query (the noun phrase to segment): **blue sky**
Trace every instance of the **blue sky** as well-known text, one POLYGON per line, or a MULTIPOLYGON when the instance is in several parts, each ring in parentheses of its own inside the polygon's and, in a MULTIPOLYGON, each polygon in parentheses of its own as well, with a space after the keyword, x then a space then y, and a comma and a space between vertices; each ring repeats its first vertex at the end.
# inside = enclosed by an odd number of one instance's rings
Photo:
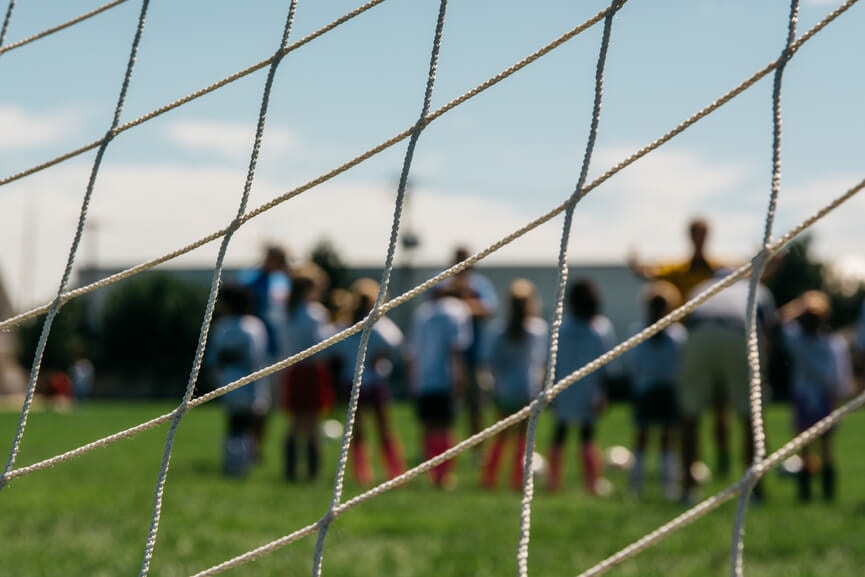
MULTIPOLYGON (((601 29, 599 24, 506 80, 441 117, 426 129, 417 148, 405 223, 422 239, 413 261, 445 264, 457 242, 479 250, 562 202, 575 188, 587 137, 601 29)), ((412 125, 420 111, 438 3, 431 0, 389 0, 286 56, 279 69, 251 201, 253 208, 349 160, 412 125)), ((631 250, 648 259, 683 257, 685 222, 697 213, 713 220, 712 252, 731 261, 746 258, 759 244, 771 184, 771 74, 720 110, 597 188, 578 206, 569 251, 572 262, 622 262, 631 250)), ((78 262, 124 267, 184 246, 225 225, 234 215, 243 187, 266 73, 265 69, 119 135, 109 147, 95 189, 78 262)), ((590 180, 662 135, 779 56, 787 31, 788 2, 739 0, 629 0, 615 19, 607 64, 603 106, 590 180)), ((109 127, 141 4, 131 0, 70 29, 0 55, 0 177, 6 177, 99 138, 109 127)), ((782 184, 775 231, 781 233, 862 179, 865 87, 860 58, 865 52, 865 8, 857 4, 800 49, 784 74, 782 184)), ((289 2, 202 1, 152 2, 122 120, 127 122, 269 57, 279 44, 289 2)), ((350 264, 383 264, 398 176, 406 146, 406 142, 249 222, 234 238, 227 257, 232 267, 255 263, 265 241, 283 242, 300 259, 319 240, 329 238, 350 264)), ((434 110, 478 85, 606 7, 600 0, 450 1, 433 99, 434 110)), ((0 273, 17 306, 40 304, 57 290, 95 151, 91 151, 44 171, 1 187, 0 273)), ((855 199, 814 229, 816 251, 824 259, 856 264, 865 253, 864 200, 855 199)), ((104 3, 18 0, 5 38, 8 45, 104 3)), ((562 219, 556 219, 488 258, 490 262, 555 262, 562 219)), ((362 4, 359 0, 300 1, 291 38, 297 40, 362 4)), ((804 0, 797 30, 803 34, 841 2, 804 0)), ((218 242, 177 259, 177 267, 213 263, 218 242)))

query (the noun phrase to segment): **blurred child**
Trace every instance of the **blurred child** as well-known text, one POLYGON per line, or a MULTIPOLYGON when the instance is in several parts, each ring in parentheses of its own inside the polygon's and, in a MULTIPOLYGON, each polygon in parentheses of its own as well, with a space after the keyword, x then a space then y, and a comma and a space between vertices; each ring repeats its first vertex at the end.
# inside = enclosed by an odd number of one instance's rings
MULTIPOLYGON (((307 480, 317 480, 320 466, 320 448, 318 432, 321 416, 333 407, 335 399, 330 368, 323 355, 317 354, 292 365, 282 374, 281 403, 283 411, 289 415, 289 425, 284 443, 284 473, 287 480, 293 482, 297 480, 298 449, 303 446, 306 451, 307 480)), ((292 288, 288 303, 287 356, 295 355, 319 343, 330 335, 329 313, 320 301, 328 281, 326 273, 312 262, 299 265, 292 276, 292 288)))
MULTIPOLYGON (((515 413, 534 399, 542 387, 547 357, 548 323, 538 316, 538 306, 534 285, 526 279, 517 279, 510 284, 509 294, 508 315, 505 323, 492 327, 489 341, 485 346, 485 363, 492 374, 494 402, 500 419, 515 413)), ((496 486, 499 465, 509 437, 513 436, 514 448, 510 484, 514 490, 522 489, 526 438, 526 420, 509 429, 503 430, 493 439, 482 468, 481 485, 489 490, 496 486)))
MULTIPOLYGON (((595 422, 607 402, 603 383, 611 369, 605 366, 589 374, 562 391, 552 402, 555 427, 549 457, 550 474, 548 487, 552 491, 559 491, 562 485, 562 455, 568 428, 577 425, 579 429, 579 459, 587 492, 593 495, 601 494, 599 482, 602 476, 603 462, 601 452, 595 442, 595 422)), ((554 377, 557 382, 611 349, 615 344, 615 336, 610 320, 600 314, 601 300, 597 287, 592 281, 584 279, 573 282, 569 289, 567 303, 568 310, 564 317, 559 331, 557 356, 554 377)))
MULTIPOLYGON (((472 332, 473 336, 472 343, 465 352, 466 378, 465 388, 461 396, 468 420, 469 434, 474 435, 481 431, 484 425, 484 414, 487 409, 489 393, 484 388, 480 374, 480 359, 482 352, 481 348, 490 319, 495 315, 499 305, 495 285, 474 266, 470 266, 454 276, 451 280, 455 292, 455 296, 467 304, 471 315, 472 332)), ((461 245, 455 249, 453 264, 461 263, 470 257, 471 253, 467 247, 461 245)), ((482 445, 475 445, 472 450, 472 456, 478 463, 482 445)))
MULTIPOLYGON (((687 335, 686 329, 680 323, 674 323, 631 350, 625 358, 631 376, 635 429, 634 457, 630 478, 630 491, 638 497, 643 494, 645 459, 650 429, 657 429, 659 436, 659 449, 662 486, 666 495, 672 496, 679 486, 676 471, 677 458, 672 449, 673 437, 678 418, 676 383, 681 367, 682 352, 687 335)), ((637 333, 661 319, 679 305, 681 298, 679 291, 673 284, 665 281, 656 281, 648 285, 643 302, 645 319, 633 332, 637 333)))
MULTIPOLYGON (((796 433, 801 433, 829 415, 836 406, 839 398, 852 392, 852 370, 849 350, 843 338, 831 331, 828 323, 831 313, 830 301, 825 293, 818 291, 807 291, 780 309, 779 313, 784 324, 784 333, 791 359, 791 398, 793 405, 794 426, 796 433)), ((836 466, 832 441, 832 433, 830 429, 819 438, 820 449, 822 493, 825 500, 830 501, 836 497, 836 466)), ((801 450, 802 466, 799 475, 798 497, 803 501, 808 501, 812 498, 811 485, 812 474, 817 471, 817 465, 811 457, 809 446, 801 450)))
MULTIPOLYGON (((351 457, 357 481, 364 486, 373 483, 373 473, 369 460, 364 422, 370 415, 376 424, 381 454, 389 478, 397 477, 406 470, 400 441, 391 424, 389 407, 390 401, 390 378, 403 341, 403 334, 393 321, 383 316, 376 321, 369 334, 361 379, 356 419, 351 447, 351 457)), ((344 399, 349 399, 354 378, 356 361, 363 333, 358 332, 333 345, 331 352, 339 368, 338 384, 344 399)), ((362 278, 353 283, 351 289, 351 317, 346 320, 348 324, 354 324, 363 320, 373 308, 379 291, 379 282, 369 278, 362 278)))
POLYGON ((83 346, 80 342, 76 342, 73 346, 73 361, 68 371, 72 383, 73 391, 76 402, 84 402, 93 390, 95 382, 95 370, 93 362, 87 356, 83 346))
MULTIPOLYGON (((263 322, 253 314, 253 294, 242 286, 226 285, 220 291, 218 303, 220 313, 213 326, 204 364, 215 373, 215 383, 217 387, 225 386, 263 368, 267 363, 267 331, 263 322)), ((227 427, 223 453, 223 472, 230 476, 242 476, 246 474, 258 451, 254 429, 255 417, 267 413, 271 405, 270 388, 266 380, 260 379, 224 394, 221 398, 227 414, 227 427)))
MULTIPOLYGON (((454 443, 453 429, 456 417, 456 398, 462 393, 466 380, 465 351, 471 345, 473 337, 470 312, 466 304, 454 296, 447 285, 443 283, 431 288, 430 299, 419 306, 414 315, 410 345, 410 355, 413 390, 416 395, 417 411, 422 430, 423 458, 428 460, 450 449, 454 443)), ((432 482, 437 488, 451 488, 455 482, 452 470, 454 461, 450 460, 437 465, 430 471, 432 482)))
MULTIPOLYGON (((270 245, 265 248, 263 260, 254 270, 245 272, 240 275, 240 282, 250 290, 253 296, 253 313, 262 320, 267 331, 268 340, 267 345, 268 363, 275 363, 283 357, 285 351, 287 303, 291 288, 289 257, 285 249, 277 245, 270 245)), ((270 419, 270 412, 254 416, 253 433, 257 447, 263 447, 270 419)), ((277 375, 272 374, 264 377, 274 395, 278 385, 277 375)), ((262 455, 256 454, 256 460, 260 460, 262 455)))

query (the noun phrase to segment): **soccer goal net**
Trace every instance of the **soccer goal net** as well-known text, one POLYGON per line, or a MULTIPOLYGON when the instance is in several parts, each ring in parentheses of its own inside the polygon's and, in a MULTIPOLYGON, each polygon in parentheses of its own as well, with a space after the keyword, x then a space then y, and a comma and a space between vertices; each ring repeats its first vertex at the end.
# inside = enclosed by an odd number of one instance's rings
MULTIPOLYGON (((10 174, 0 174, 0 186, 11 186, 85 154, 93 156, 61 278, 53 300, 0 322, 3 331, 45 314, 45 318, 18 423, 0 481, 0 489, 89 452, 166 424, 168 429, 156 482, 140 574, 149 575, 160 528, 165 487, 171 482, 170 464, 181 421, 193 410, 247 384, 295 364, 358 332, 362 341, 339 450, 331 500, 319 520, 196 574, 214 575, 251 562, 302 539, 314 536, 313 575, 322 575, 330 529, 356 507, 405 484, 517 423, 527 422, 526 462, 514 555, 518 575, 529 575, 534 483, 531 464, 538 423, 543 410, 560 393, 691 312, 702 303, 739 280, 749 280, 749 366, 754 459, 745 476, 589 568, 573 567, 583 575, 598 575, 635 556, 733 499, 737 502, 731 523, 730 566, 733 575, 743 574, 746 521, 752 489, 761 478, 865 403, 864 392, 806 431, 769 453, 764 432, 760 357, 757 353, 755 302, 758 281, 770 259, 803 232, 847 202, 865 187, 865 180, 837 190, 825 190, 809 216, 779 232, 775 222, 776 208, 782 197, 782 99, 786 71, 833 27, 856 17, 855 0, 828 6, 826 2, 809 2, 809 15, 821 11, 807 30, 799 31, 800 2, 792 1, 769 38, 782 39, 768 51, 775 55, 694 110, 685 111, 652 140, 599 167, 596 153, 605 136, 602 109, 626 113, 620 102, 669 98, 661 91, 635 95, 622 75, 617 46, 626 45, 648 9, 663 26, 651 34, 661 36, 690 24, 680 18, 688 3, 664 4, 619 0, 589 3, 595 12, 585 17, 586 7, 554 11, 544 3, 486 3, 482 9, 451 2, 403 3, 401 15, 424 19, 425 35, 412 38, 413 46, 391 46, 390 50, 423 50, 425 69, 403 70, 415 92, 402 94, 403 86, 393 89, 401 105, 412 109, 410 122, 299 183, 296 176, 286 177, 287 190, 255 205, 256 170, 270 143, 266 121, 274 115, 304 115, 304 110, 280 110, 285 99, 274 99, 275 91, 292 82, 292 74, 309 66, 307 52, 333 50, 327 39, 375 18, 397 0, 373 0, 338 15, 328 15, 342 1, 315 12, 322 21, 306 20, 305 3, 286 2, 279 36, 271 38, 271 54, 181 98, 159 105, 143 104, 135 89, 138 68, 147 66, 148 46, 161 41, 160 34, 185 34, 165 23, 177 5, 157 5, 148 1, 110 2, 14 42, 17 14, 25 9, 10 0, 0 33, 0 77, 6 86, 25 82, 40 69, 15 69, 17 77, 3 71, 21 52, 63 35, 72 27, 95 27, 106 14, 125 9, 127 18, 110 35, 121 39, 109 50, 116 54, 126 45, 124 61, 116 60, 108 89, 118 93, 109 122, 92 141, 10 174), (604 195, 606 184, 675 140, 701 128, 741 100, 764 96, 764 147, 753 149, 766 163, 768 176, 759 246, 742 265, 667 316, 558 382, 549 370, 543 390, 533 402, 440 455, 351 498, 345 499, 344 481, 358 404, 362 367, 373 322, 435 286, 540 229, 558 223, 558 243, 548 246, 548 260, 557 262, 557 293, 548 296, 553 306, 547 367, 555 364, 575 229, 584 225, 584 198, 604 195), (230 245, 250 224, 286 203, 296 202, 349 171, 369 163, 379 163, 398 178, 382 257, 384 264, 377 301, 368 317, 317 345, 206 394, 194 396, 230 245), (184 395, 173 411, 66 452, 25 466, 17 461, 26 434, 46 346, 57 313, 70 301, 182 257, 207 245, 218 246, 213 262, 209 296, 184 395), (473 120, 461 111, 489 91, 508 91, 510 78, 528 75, 553 61, 560 69, 556 77, 581 74, 591 95, 579 109, 579 160, 566 168, 578 176, 535 216, 491 239, 483 249, 401 294, 389 297, 416 170, 416 151, 426 139, 447 139, 448 127, 473 120), (90 209, 95 197, 112 194, 101 181, 109 149, 126 154, 121 136, 147 127, 173 111, 229 90, 249 90, 252 84, 258 95, 258 112, 244 120, 255 128, 252 148, 245 151, 248 165, 220 227, 203 232, 198 240, 150 256, 112 276, 78 288, 72 286, 73 269, 79 261, 90 209), (554 18, 560 33, 544 38, 513 35, 504 45, 521 48, 529 37, 536 47, 516 55, 458 96, 445 101, 437 87, 458 55, 448 52, 449 37, 471 34, 471 48, 485 51, 485 36, 496 34, 497 15, 507 10, 517 13, 528 31, 541 17, 554 18), (567 61, 591 53, 591 68, 570 67, 567 61), (127 121, 136 106, 149 111, 127 121)), ((551 121, 536 109, 508 112, 497 124, 517 126, 551 121)), ((237 5, 200 5, 202 25, 208 25, 211 11, 236 10, 237 5)), ((543 143, 508 140, 503 146, 522 146, 531 159, 543 143)), ((519 89, 548 93, 558 99, 566 83, 519 89)), ((314 97, 338 115, 341 102, 330 93, 314 97)), ((340 152, 359 139, 339 134, 329 145, 340 152)), ((549 171, 562 156, 551 151, 535 171, 549 171)), ((666 92, 688 92, 686 70, 666 92)), ((718 50, 733 52, 737 31, 725 31, 728 42, 718 50)), ((358 75, 357 91, 379 79, 358 75)), ((358 198, 354 218, 364 219, 364 199, 358 198)), ((196 46, 206 67, 209 46, 196 46)), ((700 10, 724 10, 715 3, 705 2, 700 10)), ((650 103, 640 114, 650 114, 660 103, 650 103)), ((24 133, 0 137, 27 139, 24 133)), ((305 86, 294 84, 289 90, 302 91, 305 86)), ((837 60, 856 56, 835 54, 837 60)), ((513 155, 501 153, 504 163, 513 155)))

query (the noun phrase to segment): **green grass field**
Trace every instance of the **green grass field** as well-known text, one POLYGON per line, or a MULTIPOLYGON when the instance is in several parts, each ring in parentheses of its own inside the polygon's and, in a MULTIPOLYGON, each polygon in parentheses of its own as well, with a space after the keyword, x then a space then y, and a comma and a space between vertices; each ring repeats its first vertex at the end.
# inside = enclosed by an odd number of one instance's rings
MULTIPOLYGON (((15 480, 0 492, 0 575, 5 577, 138 575, 150 521, 153 493, 167 427, 163 426, 65 463, 15 480)), ((450 493, 434 490, 424 478, 353 509, 335 521, 326 544, 323 574, 333 576, 495 576, 515 574, 520 496, 506 489, 488 493, 477 488, 477 472, 466 454, 458 462, 460 485, 450 493)), ((191 575, 288 534, 321 518, 330 500, 332 480, 326 477, 316 485, 288 485, 281 480, 278 441, 285 423, 274 420, 264 463, 243 481, 225 479, 218 474, 223 413, 208 405, 190 413, 181 424, 172 458, 158 540, 150 574, 159 577, 191 575)), ((767 478, 768 501, 748 513, 744 567, 748 576, 859 576, 865 566, 865 544, 860 537, 865 517, 865 459, 859 440, 865 437, 865 416, 858 412, 837 431, 840 480, 836 503, 797 504, 792 481, 775 471, 767 478)), ((534 500, 529 561, 531 575, 576 575, 685 510, 651 492, 639 503, 627 496, 624 472, 607 470, 617 492, 607 499, 588 498, 580 489, 575 458, 566 462, 568 489, 554 496, 539 489, 534 500)), ((657 546, 611 570, 608 575, 673 576, 728 575, 735 501, 731 501, 657 546)), ((88 404, 66 413, 43 411, 32 414, 17 464, 22 467, 170 411, 171 406, 150 404, 88 404)), ((310 575, 315 537, 307 537, 224 575, 310 575)), ((628 411, 614 406, 600 423, 599 434, 603 447, 630 443, 628 411)), ((770 450, 789 438, 787 411, 780 406, 769 410, 770 450)), ((395 407, 408 458, 417 453, 416 427, 407 406, 395 407)), ((0 413, 0 434, 4 463, 19 416, 15 412, 0 413)), ((334 473, 338 442, 328 442, 328 474, 334 473)), ((550 428, 541 426, 538 446, 545 448, 550 428)), ((705 487, 705 496, 725 486, 717 479, 705 487)), ((361 489, 348 481, 346 499, 361 489)), ((572 438, 568 455, 576 454, 572 438)))

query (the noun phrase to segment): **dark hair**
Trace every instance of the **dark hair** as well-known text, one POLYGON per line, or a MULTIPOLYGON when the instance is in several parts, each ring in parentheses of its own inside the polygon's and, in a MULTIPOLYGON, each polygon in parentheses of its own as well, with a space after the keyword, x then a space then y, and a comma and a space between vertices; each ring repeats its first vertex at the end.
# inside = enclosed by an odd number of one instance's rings
POLYGON ((509 311, 506 329, 506 333, 509 339, 515 341, 519 341, 523 339, 526 333, 525 326, 525 322, 527 318, 535 313, 535 305, 534 301, 535 289, 533 284, 529 280, 520 278, 513 281, 510 286, 509 291, 509 311))
POLYGON ((276 245, 268 245, 265 249, 265 260, 266 262, 275 264, 280 270, 287 270, 288 266, 288 257, 285 249, 276 245))
POLYGON ((588 320, 600 313, 601 307, 601 300, 599 292, 594 282, 588 279, 580 279, 573 282, 568 293, 568 304, 573 315, 579 318, 588 320))
POLYGON ((234 315, 239 315, 252 314, 255 309, 255 298, 253 292, 248 287, 235 284, 226 284, 220 290, 219 297, 219 301, 227 314, 234 315))
POLYGON ((469 250, 466 246, 457 246, 454 251, 454 257, 453 264, 457 264, 467 259, 471 254, 469 250))
POLYGON ((667 300, 663 295, 655 294, 647 301, 647 312, 648 320, 653 323, 659 320, 665 316, 669 309, 667 300))
POLYGON ((356 323, 364 319, 372 309, 378 296, 380 286, 378 282, 370 278, 362 278, 357 280, 352 284, 351 289, 353 300, 352 322, 356 323))
POLYGON ((709 231, 709 225, 708 221, 704 218, 700 217, 696 217, 690 220, 688 225, 688 229, 689 235, 693 235, 697 233, 702 233, 707 234, 709 231))
POLYGON ((327 280, 326 272, 313 262, 309 262, 298 266, 292 275, 292 283, 287 306, 289 315, 293 315, 297 310, 301 303, 305 302, 316 289, 322 289, 326 288, 327 280))
MULTIPOLYGON (((643 301, 647 324, 653 324, 662 318, 681 304, 681 293, 677 287, 668 281, 662 280, 655 280, 646 286, 643 291, 643 301)), ((652 336, 651 340, 656 341, 664 339, 664 331, 659 331, 652 336)))

